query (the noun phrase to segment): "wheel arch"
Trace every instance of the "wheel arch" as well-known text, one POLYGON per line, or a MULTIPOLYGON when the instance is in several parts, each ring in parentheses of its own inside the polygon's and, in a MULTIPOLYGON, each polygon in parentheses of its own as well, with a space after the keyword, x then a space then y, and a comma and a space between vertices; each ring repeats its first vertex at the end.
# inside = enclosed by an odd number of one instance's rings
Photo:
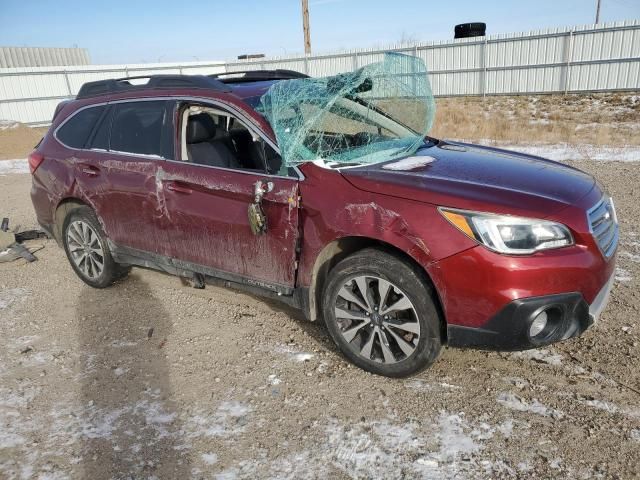
POLYGON ((80 207, 85 206, 92 208, 89 204, 76 197, 68 197, 61 200, 56 207, 54 214, 53 234, 55 239, 60 246, 62 245, 62 231, 65 219, 71 211, 80 207))
POLYGON ((325 246, 318 255, 315 260, 311 274, 311 281, 308 294, 309 307, 308 315, 311 322, 321 318, 321 296, 324 290, 328 276, 337 263, 348 256, 366 248, 377 248, 411 264, 421 275, 427 284, 433 289, 435 302, 441 321, 441 338, 444 344, 446 340, 446 319, 440 295, 434 283, 425 268, 411 256, 396 246, 381 240, 367 237, 349 236, 334 240, 325 246))

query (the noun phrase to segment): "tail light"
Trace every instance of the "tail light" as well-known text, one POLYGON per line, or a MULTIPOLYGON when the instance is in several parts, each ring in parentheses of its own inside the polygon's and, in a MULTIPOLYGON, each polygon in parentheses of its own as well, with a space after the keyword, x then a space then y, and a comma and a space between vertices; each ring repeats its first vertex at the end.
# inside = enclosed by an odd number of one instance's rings
POLYGON ((36 151, 34 151, 29 155, 28 160, 30 170, 31 174, 35 174, 34 173, 39 166, 40 166, 44 159, 43 155, 36 151))

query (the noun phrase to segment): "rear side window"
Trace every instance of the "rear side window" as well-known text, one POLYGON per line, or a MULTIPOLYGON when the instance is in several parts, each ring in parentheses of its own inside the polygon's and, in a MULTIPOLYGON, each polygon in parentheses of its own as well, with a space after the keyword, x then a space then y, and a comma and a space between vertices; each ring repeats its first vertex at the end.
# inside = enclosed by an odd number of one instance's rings
POLYGON ((145 101, 124 103, 115 105, 112 122, 110 144, 110 150, 120 152, 138 154, 162 156, 162 145, 163 127, 165 119, 166 101, 145 101))
POLYGON ((84 148, 91 133, 96 123, 103 113, 105 106, 95 106, 79 111, 63 124, 56 134, 58 140, 67 146, 80 149, 84 148))

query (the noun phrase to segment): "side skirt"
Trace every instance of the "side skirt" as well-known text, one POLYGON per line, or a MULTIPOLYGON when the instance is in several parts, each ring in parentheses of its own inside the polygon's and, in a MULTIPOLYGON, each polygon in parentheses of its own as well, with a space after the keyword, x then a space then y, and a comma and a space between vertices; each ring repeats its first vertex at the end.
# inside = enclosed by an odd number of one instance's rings
POLYGON ((165 256, 118 245, 108 240, 109 247, 113 257, 117 263, 160 271, 173 275, 186 278, 192 278, 196 275, 203 275, 206 283, 213 285, 236 289, 259 296, 282 302, 294 308, 302 310, 307 318, 309 318, 308 298, 308 288, 295 288, 261 281, 201 265, 172 258, 165 256))

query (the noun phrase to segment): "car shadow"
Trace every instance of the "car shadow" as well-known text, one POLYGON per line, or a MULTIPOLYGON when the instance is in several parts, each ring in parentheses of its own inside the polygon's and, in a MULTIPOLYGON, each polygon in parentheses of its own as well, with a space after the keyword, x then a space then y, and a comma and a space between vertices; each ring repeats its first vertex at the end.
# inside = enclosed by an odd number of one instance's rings
POLYGON ((144 281, 134 274, 125 281, 103 290, 86 287, 81 290, 77 310, 80 349, 83 353, 83 368, 81 374, 82 407, 80 413, 84 442, 82 446, 83 478, 99 479, 106 478, 187 478, 191 475, 188 457, 181 453, 180 442, 181 427, 171 387, 169 367, 162 346, 162 340, 170 336, 172 325, 169 316, 144 281))

